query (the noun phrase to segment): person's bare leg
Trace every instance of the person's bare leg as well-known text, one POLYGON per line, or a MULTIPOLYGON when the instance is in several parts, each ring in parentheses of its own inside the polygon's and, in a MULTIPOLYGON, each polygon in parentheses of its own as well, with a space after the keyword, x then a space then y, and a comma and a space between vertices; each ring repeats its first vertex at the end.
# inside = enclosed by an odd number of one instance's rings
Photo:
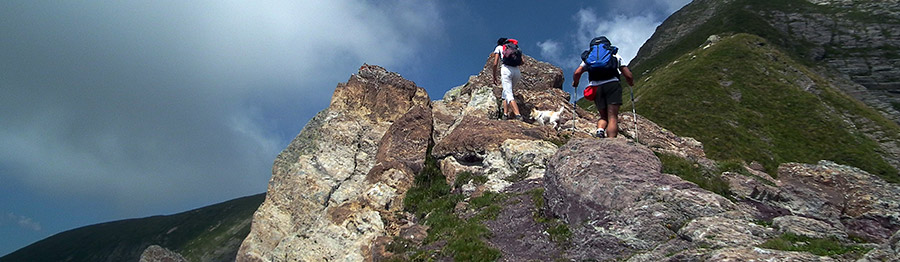
POLYGON ((603 108, 605 109, 599 109, 598 112, 600 118, 597 123, 597 128, 600 129, 606 129, 608 123, 606 119, 608 118, 608 116, 607 112, 608 108, 603 108))
POLYGON ((511 108, 512 106, 513 114, 514 112, 516 116, 520 116, 521 115, 516 102, 514 101, 513 100, 510 104, 511 108))
POLYGON ((507 100, 503 100, 503 113, 504 117, 508 118, 509 116, 508 111, 509 113, 509 104, 507 100))
POLYGON ((609 105, 607 109, 607 118, 608 124, 605 132, 606 132, 607 137, 614 138, 617 136, 618 128, 617 124, 619 109, 620 105, 609 105))

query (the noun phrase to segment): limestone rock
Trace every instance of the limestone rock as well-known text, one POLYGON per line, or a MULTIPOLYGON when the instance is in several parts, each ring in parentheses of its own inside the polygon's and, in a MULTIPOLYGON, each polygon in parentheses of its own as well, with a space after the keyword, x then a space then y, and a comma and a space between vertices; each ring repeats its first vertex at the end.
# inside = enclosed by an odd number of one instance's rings
POLYGON ((695 185, 674 176, 660 173, 661 164, 654 154, 647 148, 620 139, 575 139, 564 145, 550 161, 544 179, 546 190, 544 195, 552 213, 566 222, 573 232, 573 246, 569 250, 570 258, 577 260, 592 258, 597 259, 622 259, 636 253, 649 251, 674 237, 679 226, 699 217, 711 216, 734 210, 735 206, 727 199, 699 188, 695 185))
POLYGON ((679 231, 679 235, 684 236, 696 244, 702 246, 713 249, 747 246, 756 246, 763 243, 765 239, 774 236, 774 232, 770 229, 761 226, 744 220, 729 218, 718 216, 712 217, 704 217, 696 219, 692 221, 679 231))
POLYGON ((557 133, 549 127, 529 125, 520 121, 509 121, 491 120, 474 117, 464 117, 456 128, 434 147, 432 154, 439 159, 449 156, 453 156, 462 163, 468 163, 481 162, 484 158, 484 154, 488 151, 497 151, 505 140, 509 139, 540 140, 558 139, 557 133))
POLYGON ((846 240, 848 236, 843 229, 834 226, 819 220, 797 216, 782 216, 774 219, 773 222, 774 227, 778 228, 781 233, 791 233, 797 235, 813 238, 827 238, 834 237, 840 239, 846 240))
POLYGON ((558 150, 557 146, 549 142, 540 140, 517 140, 511 139, 503 142, 501 146, 501 152, 504 157, 512 168, 518 173, 520 172, 524 174, 524 179, 539 179, 543 177, 549 160, 558 150))
POLYGON ((788 203, 784 207, 795 212, 830 222, 834 224, 839 223, 844 225, 849 233, 879 243, 886 241, 895 232, 900 228, 900 186, 886 182, 876 176, 856 168, 840 165, 827 161, 820 161, 819 165, 799 164, 784 164, 779 167, 779 180, 785 184, 781 187, 788 197, 788 203))
POLYGON ((805 252, 794 252, 774 250, 752 247, 742 247, 738 248, 730 248, 713 251, 705 261, 785 261, 808 262, 821 262, 836 261, 829 257, 818 256, 805 252))
POLYGON ((139 262, 187 262, 187 260, 181 255, 175 252, 162 247, 157 245, 151 245, 144 250, 140 258, 139 262))
POLYGON ((900 231, 896 231, 889 241, 867 253, 859 262, 890 261, 900 261, 900 231))
POLYGON ((376 237, 386 235, 391 228, 392 219, 383 217, 382 213, 402 207, 399 201, 411 183, 413 173, 421 167, 432 124, 428 95, 425 90, 395 74, 377 66, 365 65, 346 82, 338 85, 329 107, 314 117, 304 129, 276 159, 266 199, 254 215, 251 231, 238 252, 237 261, 271 261, 286 257, 296 260, 309 261, 321 260, 358 261, 370 256, 369 248, 376 237))
POLYGON ((691 137, 682 137, 678 136, 672 132, 661 127, 640 115, 624 112, 619 115, 620 122, 618 126, 620 130, 620 134, 637 141, 641 144, 645 145, 655 152, 665 153, 675 155, 684 158, 703 162, 707 161, 704 149, 702 143, 691 137), (635 115, 638 118, 635 125, 635 115))
POLYGON ((770 184, 756 178, 733 174, 725 175, 735 195, 753 204, 758 211, 762 219, 770 219, 787 215, 795 216, 776 219, 781 230, 811 236, 835 236, 840 238, 849 235, 857 236, 876 243, 883 243, 900 229, 900 186, 887 183, 878 177, 856 168, 840 165, 827 161, 821 161, 816 165, 791 163, 780 165, 778 182, 770 184))

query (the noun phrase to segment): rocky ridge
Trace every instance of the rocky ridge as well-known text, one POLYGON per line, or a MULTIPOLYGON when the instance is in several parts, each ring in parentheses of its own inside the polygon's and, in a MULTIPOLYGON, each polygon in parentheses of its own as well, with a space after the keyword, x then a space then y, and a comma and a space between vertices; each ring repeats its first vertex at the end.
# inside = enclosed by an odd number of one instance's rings
POLYGON ((416 174, 427 168, 423 158, 428 151, 458 199, 452 214, 460 218, 480 217, 484 209, 475 201, 492 195, 497 209, 493 219, 478 220, 491 232, 481 240, 497 252, 499 261, 518 261, 534 259, 658 261, 780 259, 803 261, 870 261, 900 259, 895 251, 900 221, 900 188, 862 170, 828 162, 781 165, 777 180, 748 164, 722 172, 719 162, 706 158, 701 142, 674 134, 639 115, 621 114, 623 138, 599 140, 588 136, 597 115, 573 107, 560 87, 562 76, 559 69, 528 57, 522 73, 528 86, 515 92, 521 109, 565 107, 561 130, 524 121, 500 121, 499 88, 491 84, 487 65, 464 85, 451 90, 440 100, 430 101, 422 88, 380 67, 364 65, 347 83, 339 84, 329 108, 319 113, 275 161, 267 199, 254 216, 252 231, 239 250, 238 261, 361 261, 403 260, 424 255, 433 260, 450 260, 462 254, 450 253, 447 242, 428 240, 431 224, 404 209, 405 194, 416 185, 416 174), (658 156, 669 155, 693 164, 694 168, 721 179, 731 190, 719 194, 674 174, 663 172, 667 164, 658 156), (768 243, 794 235, 811 239, 824 239, 855 251, 834 255, 771 249, 768 243))
POLYGON ((316 115, 298 136, 276 159, 266 199, 254 216, 251 232, 242 244, 237 257, 238 261, 276 261, 285 259, 308 261, 329 260, 358 261, 370 256, 368 249, 375 238, 398 231, 391 212, 402 207, 402 195, 410 185, 414 174, 420 169, 431 132, 430 100, 425 90, 408 80, 377 66, 364 65, 347 82, 338 85, 329 107, 316 115))

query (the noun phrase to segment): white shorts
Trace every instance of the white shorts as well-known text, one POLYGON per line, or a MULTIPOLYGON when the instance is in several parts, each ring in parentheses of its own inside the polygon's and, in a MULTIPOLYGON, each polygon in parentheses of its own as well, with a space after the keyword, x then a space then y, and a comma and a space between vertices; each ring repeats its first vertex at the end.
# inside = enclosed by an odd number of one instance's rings
POLYGON ((502 89, 502 98, 505 100, 510 102, 515 100, 514 97, 512 88, 521 80, 521 73, 518 67, 514 67, 503 65, 501 68, 501 77, 500 77, 502 89))

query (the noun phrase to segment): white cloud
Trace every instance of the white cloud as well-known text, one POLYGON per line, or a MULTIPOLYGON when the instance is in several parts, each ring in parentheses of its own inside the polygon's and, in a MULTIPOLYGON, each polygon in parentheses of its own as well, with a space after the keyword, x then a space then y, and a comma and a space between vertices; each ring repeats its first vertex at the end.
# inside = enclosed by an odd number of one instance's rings
MULTIPOLYGON (((5 220, 13 223, 22 228, 27 229, 33 231, 41 231, 42 227, 40 223, 34 221, 30 218, 12 213, 7 213, 5 220)), ((0 225, 4 224, 2 219, 0 221, 0 225)))
POLYGON ((562 59, 563 55, 563 49, 560 43, 551 39, 544 41, 539 41, 537 44, 540 49, 540 54, 543 59, 547 60, 552 63, 557 64, 563 64, 564 60, 562 59))
POLYGON ((116 202, 122 216, 157 214, 164 210, 182 210, 187 207, 265 191, 274 158, 288 140, 295 136, 307 119, 326 106, 335 84, 348 78, 363 63, 398 66, 414 62, 422 43, 443 29, 438 7, 432 2, 400 1, 390 3, 346 0, 326 1, 270 1, 166 1, 144 2, 31 2, 19 4, 0 4, 1 29, 8 37, 0 38, 0 82, 4 94, 0 98, 0 166, 5 170, 4 179, 14 179, 37 192, 53 192, 53 197, 67 200, 83 198, 116 202))
POLYGON ((582 9, 576 15, 579 30, 577 32, 575 36, 576 42, 583 46, 581 48, 586 49, 590 40, 597 36, 606 36, 613 44, 619 48, 619 53, 628 64, 637 53, 640 47, 652 34, 657 26, 661 23, 660 19, 651 15, 647 15, 626 17, 621 15, 606 19, 601 19, 596 16, 594 11, 587 9, 582 9))

